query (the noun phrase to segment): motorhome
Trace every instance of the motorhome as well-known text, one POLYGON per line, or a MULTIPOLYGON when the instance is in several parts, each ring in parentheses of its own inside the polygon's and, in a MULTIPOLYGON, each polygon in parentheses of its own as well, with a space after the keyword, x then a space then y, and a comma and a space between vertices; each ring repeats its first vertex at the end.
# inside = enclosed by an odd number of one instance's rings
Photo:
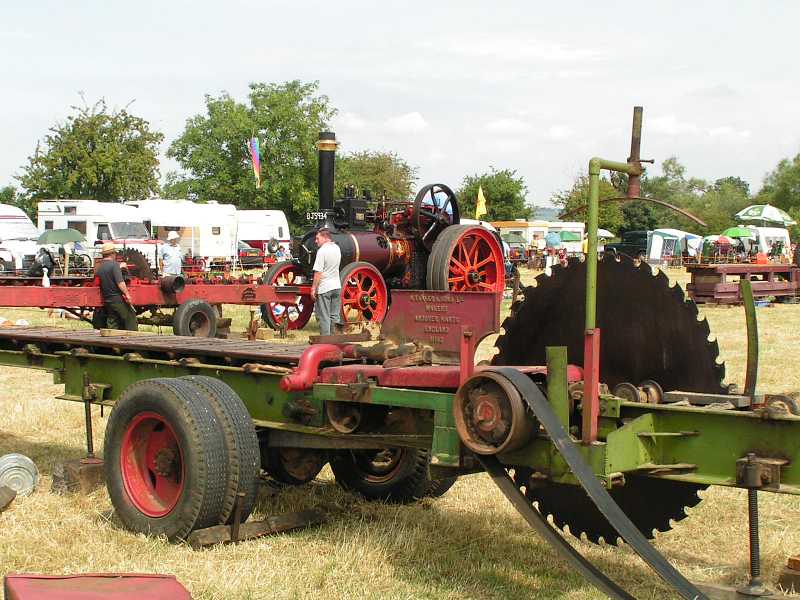
POLYGON ((0 271, 20 270, 26 267, 28 262, 32 262, 37 250, 37 240, 39 236, 39 232, 31 220, 24 211, 14 205, 0 204, 0 271))
POLYGON ((237 240, 243 242, 266 253, 269 241, 273 239, 286 248, 290 247, 291 240, 288 222, 282 210, 237 210, 237 240))
POLYGON ((204 269, 217 265, 229 264, 238 254, 236 233, 237 227, 236 206, 229 204, 221 204, 213 201, 204 203, 181 199, 176 200, 153 199, 127 202, 128 206, 135 209, 154 239, 163 242, 170 231, 177 231, 180 236, 180 244, 188 258, 204 269))

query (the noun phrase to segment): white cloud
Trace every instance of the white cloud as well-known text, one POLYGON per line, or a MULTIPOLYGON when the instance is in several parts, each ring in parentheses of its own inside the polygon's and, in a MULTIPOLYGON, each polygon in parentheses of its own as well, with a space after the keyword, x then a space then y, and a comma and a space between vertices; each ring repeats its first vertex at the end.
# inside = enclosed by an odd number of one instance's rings
POLYGON ((435 42, 418 42, 419 47, 429 49, 434 48, 438 51, 460 56, 516 62, 556 62, 560 63, 571 62, 600 61, 608 58, 607 52, 596 48, 574 46, 531 38, 527 36, 515 38, 507 35, 466 39, 462 37, 446 39, 437 38, 435 42))
POLYGON ((30 39, 34 36, 30 32, 18 30, 0 30, 0 39, 6 38, 13 39, 30 39))
POLYGON ((352 112, 342 112, 334 118, 334 124, 337 129, 353 131, 361 131, 367 128, 369 124, 368 121, 356 113, 352 112))
POLYGON ((415 111, 389 118, 384 123, 384 127, 388 130, 395 133, 418 133, 429 129, 429 124, 420 113, 415 111))
POLYGON ((548 128, 545 136, 549 139, 558 141, 567 139, 573 136, 574 132, 572 128, 564 125, 553 125, 548 128))
POLYGON ((501 134, 520 134, 530 132, 532 129, 532 125, 525 121, 513 118, 500 118, 488 122, 485 126, 485 130, 490 133, 501 134))
POLYGON ((652 132, 670 136, 681 135, 714 138, 721 138, 731 140, 741 140, 749 138, 751 134, 750 130, 739 130, 729 125, 725 125, 712 127, 701 127, 694 123, 681 121, 674 115, 666 115, 653 118, 647 121, 647 129, 652 132))

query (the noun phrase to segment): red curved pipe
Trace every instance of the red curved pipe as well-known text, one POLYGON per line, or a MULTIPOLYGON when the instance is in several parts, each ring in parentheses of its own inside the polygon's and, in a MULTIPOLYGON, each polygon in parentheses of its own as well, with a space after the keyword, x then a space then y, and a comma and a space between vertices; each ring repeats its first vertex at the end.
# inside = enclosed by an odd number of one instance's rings
POLYGON ((284 376, 280 381, 280 388, 287 392, 309 390, 319 378, 319 367, 322 362, 340 362, 344 355, 343 350, 332 344, 315 344, 304 350, 295 369, 289 374, 284 376))

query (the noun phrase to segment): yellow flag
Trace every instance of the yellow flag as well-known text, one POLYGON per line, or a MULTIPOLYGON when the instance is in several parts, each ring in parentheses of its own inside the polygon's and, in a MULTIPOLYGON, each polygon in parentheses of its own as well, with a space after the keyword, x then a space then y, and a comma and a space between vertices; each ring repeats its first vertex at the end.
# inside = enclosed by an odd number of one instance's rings
POLYGON ((483 193, 481 186, 479 184, 479 188, 477 196, 477 201, 476 208, 475 219, 480 220, 481 216, 486 215, 487 213, 486 204, 486 200, 483 193))

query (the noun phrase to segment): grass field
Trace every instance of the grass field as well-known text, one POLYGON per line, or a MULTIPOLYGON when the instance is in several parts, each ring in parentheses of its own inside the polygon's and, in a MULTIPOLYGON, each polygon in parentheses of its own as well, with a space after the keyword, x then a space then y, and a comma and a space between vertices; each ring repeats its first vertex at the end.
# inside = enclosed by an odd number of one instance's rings
MULTIPOLYGON (((441 499, 404 507, 364 502, 336 488, 328 471, 307 487, 262 494, 256 516, 311 507, 321 502, 341 508, 336 518, 316 529, 200 551, 127 532, 114 519, 105 489, 88 496, 59 496, 49 492, 54 463, 84 455, 83 407, 52 399, 63 390, 45 373, 0 367, 0 454, 19 451, 33 458, 43 475, 35 495, 18 499, 0 518, 0 572, 70 573, 112 571, 173 573, 198 598, 433 598, 597 598, 600 594, 574 574, 526 525, 484 475, 465 476, 441 499)), ((691 580, 739 584, 745 581, 747 560, 746 495, 738 490, 714 489, 704 492, 704 501, 670 532, 658 537, 655 545, 691 580)), ((800 370, 794 357, 800 345, 800 306, 780 305, 758 310, 761 339, 761 391, 778 392, 800 390, 800 370)), ((800 499, 761 493, 763 570, 767 581, 774 581, 787 556, 800 551, 800 499)), ((638 598, 668 598, 667 587, 627 548, 610 548, 577 542, 580 551, 638 598)), ((738 308, 701 308, 718 339, 730 382, 743 385, 746 347, 743 311, 738 308)), ((45 312, 0 309, 0 316, 74 328, 82 324, 46 316, 45 312)), ((247 309, 231 309, 235 331, 243 329, 249 318, 247 309)), ((101 443, 104 421, 95 418, 97 444, 101 443)), ((484 356, 490 354, 491 341, 481 350, 484 356)))

